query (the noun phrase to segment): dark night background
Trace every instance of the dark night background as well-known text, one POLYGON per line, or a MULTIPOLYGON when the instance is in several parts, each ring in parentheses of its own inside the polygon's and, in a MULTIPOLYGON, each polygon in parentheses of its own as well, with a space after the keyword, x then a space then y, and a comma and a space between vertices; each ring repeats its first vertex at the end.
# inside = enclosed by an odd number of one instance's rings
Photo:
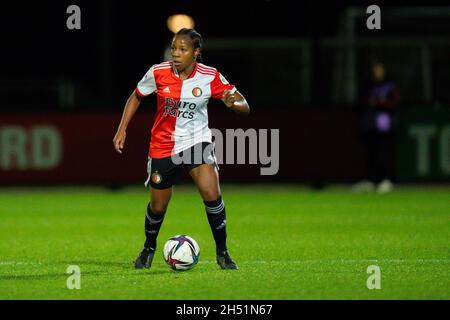
MULTIPOLYGON (((253 87, 249 69, 262 68, 266 64, 280 64, 288 82, 295 72, 288 72, 290 55, 267 53, 263 48, 240 54, 224 52, 208 52, 208 39, 215 38, 244 39, 251 38, 263 42, 267 38, 306 38, 312 42, 311 75, 311 99, 305 103, 300 103, 302 107, 333 108, 341 104, 332 102, 327 92, 329 85, 329 54, 318 47, 321 38, 337 36, 339 18, 350 5, 367 5, 372 2, 354 1, 254 1, 233 1, 224 3, 212 1, 81 1, 44 1, 24 3, 18 2, 2 6, 1 25, 3 46, 1 74, 3 83, 9 82, 8 90, 2 89, 2 110, 30 112, 47 110, 58 111, 68 111, 59 107, 51 85, 42 86, 53 79, 68 79, 75 85, 75 103, 69 111, 90 110, 120 110, 137 82, 151 65, 163 61, 162 54, 172 35, 166 26, 166 20, 171 14, 184 13, 192 16, 196 23, 195 28, 203 35, 205 42, 204 56, 206 64, 216 67, 252 101, 259 100, 258 108, 273 108, 260 97, 262 93, 253 87), (80 5, 82 16, 82 30, 67 30, 66 25, 66 8, 71 4, 80 5)), ((405 36, 450 35, 449 21, 424 20, 422 24, 413 19, 408 23, 383 16, 383 30, 367 31, 364 19, 354 31, 360 35, 382 36, 386 35, 405 36)), ((287 101, 283 107, 298 108, 299 106, 287 101)), ((384 8, 402 4, 391 1, 384 8)), ((366 71, 363 65, 359 70, 362 75, 366 71)), ((448 95, 440 98, 448 102, 448 95)))

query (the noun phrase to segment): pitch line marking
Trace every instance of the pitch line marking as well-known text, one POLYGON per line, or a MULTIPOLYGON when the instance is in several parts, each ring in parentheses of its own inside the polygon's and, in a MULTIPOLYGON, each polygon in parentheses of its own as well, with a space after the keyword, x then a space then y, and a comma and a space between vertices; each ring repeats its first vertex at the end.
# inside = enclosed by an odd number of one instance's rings
POLYGON ((0 265, 8 265, 23 264, 28 264, 23 262, 9 261, 0 261, 0 265))
MULTIPOLYGON (((305 260, 275 261, 254 260, 248 261, 240 261, 241 264, 299 264, 312 263, 384 263, 446 263, 450 263, 450 259, 305 259, 305 260)), ((0 266, 17 265, 41 265, 43 262, 32 262, 10 261, 0 261, 0 266)), ((215 264, 217 261, 207 260, 200 260, 198 264, 215 264)), ((51 263, 43 263, 46 264, 53 264, 51 263)))
MULTIPOLYGON (((243 261, 240 263, 247 264, 283 264, 288 263, 293 264, 316 263, 372 263, 376 262, 380 263, 384 262, 389 263, 442 263, 446 262, 450 263, 450 259, 330 259, 307 259, 303 260, 279 261, 262 261, 257 260, 251 261, 243 261)), ((207 263, 205 264, 213 263, 217 263, 214 261, 210 261, 206 260, 204 261, 199 261, 199 263, 207 263)))

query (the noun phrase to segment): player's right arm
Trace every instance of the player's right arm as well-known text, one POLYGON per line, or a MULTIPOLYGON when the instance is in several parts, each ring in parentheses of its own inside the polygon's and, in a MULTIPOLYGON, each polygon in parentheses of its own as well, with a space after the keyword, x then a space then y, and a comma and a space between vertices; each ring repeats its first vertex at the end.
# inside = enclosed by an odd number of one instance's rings
POLYGON ((117 152, 121 154, 124 147, 126 136, 126 130, 131 120, 138 108, 141 102, 141 98, 147 96, 152 93, 156 90, 156 84, 154 76, 154 66, 152 66, 148 72, 144 76, 140 81, 135 89, 128 99, 124 109, 120 123, 116 134, 113 139, 114 148, 117 152))
POLYGON ((118 153, 122 154, 122 150, 124 147, 126 136, 126 130, 130 121, 134 115, 140 104, 141 99, 137 93, 135 89, 128 99, 123 112, 121 120, 116 133, 113 139, 114 148, 118 153))

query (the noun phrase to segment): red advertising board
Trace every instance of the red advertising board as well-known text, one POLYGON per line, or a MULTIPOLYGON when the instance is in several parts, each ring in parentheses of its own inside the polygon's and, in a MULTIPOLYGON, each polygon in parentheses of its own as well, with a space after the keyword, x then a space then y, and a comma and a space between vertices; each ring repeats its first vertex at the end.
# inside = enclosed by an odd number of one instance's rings
MULTIPOLYGON (((38 115, 8 114, 0 116, 0 185, 24 184, 28 185, 61 183, 68 184, 122 184, 144 182, 146 178, 146 165, 151 126, 153 121, 152 113, 140 111, 136 114, 128 128, 125 149, 122 155, 115 152, 112 142, 121 114, 117 113, 52 114, 38 115)), ((247 133, 256 133, 257 137, 254 141, 247 137, 246 146, 247 152, 256 141, 258 145, 258 157, 256 163, 246 164, 220 164, 221 181, 239 181, 260 182, 283 181, 347 180, 360 178, 365 170, 362 147, 358 139, 356 116, 350 112, 331 112, 309 111, 282 113, 252 111, 251 116, 239 116, 227 110, 221 111, 214 110, 210 115, 210 127, 223 134, 223 138, 228 139, 226 133, 239 129, 247 133), (264 132, 268 142, 266 154, 271 156, 270 163, 261 154, 261 148, 264 143, 264 132), (272 167, 271 172, 277 174, 261 175, 261 169, 265 167, 272 167), (279 146, 279 150, 271 148, 276 144, 279 146)), ((223 159, 226 162, 226 148, 222 147, 223 159)), ((237 160, 239 151, 243 149, 235 148, 235 157, 237 160)), ((250 160, 247 154, 246 163, 250 160)))

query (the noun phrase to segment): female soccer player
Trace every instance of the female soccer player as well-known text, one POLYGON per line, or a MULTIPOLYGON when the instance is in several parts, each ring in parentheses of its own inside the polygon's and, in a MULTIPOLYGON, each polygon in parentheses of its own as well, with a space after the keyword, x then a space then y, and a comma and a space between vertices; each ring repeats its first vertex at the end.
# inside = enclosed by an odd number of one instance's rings
POLYGON ((225 206, 221 196, 217 166, 212 141, 212 135, 208 125, 207 105, 210 98, 221 99, 227 107, 240 114, 248 114, 250 109, 246 100, 216 69, 197 62, 201 58, 202 36, 194 30, 184 28, 174 35, 171 46, 172 60, 153 65, 140 81, 126 103, 118 129, 113 141, 115 150, 121 154, 124 147, 127 127, 143 98, 153 93, 157 94, 157 108, 151 135, 147 168, 148 174, 146 186, 150 185, 151 200, 147 206, 145 221, 145 231, 146 239, 142 250, 135 261, 135 269, 150 268, 156 247, 158 234, 164 218, 172 193, 172 187, 175 183, 183 165, 188 166, 189 172, 201 195, 216 245, 216 261, 222 269, 239 269, 229 255, 226 243, 226 219, 225 206))

